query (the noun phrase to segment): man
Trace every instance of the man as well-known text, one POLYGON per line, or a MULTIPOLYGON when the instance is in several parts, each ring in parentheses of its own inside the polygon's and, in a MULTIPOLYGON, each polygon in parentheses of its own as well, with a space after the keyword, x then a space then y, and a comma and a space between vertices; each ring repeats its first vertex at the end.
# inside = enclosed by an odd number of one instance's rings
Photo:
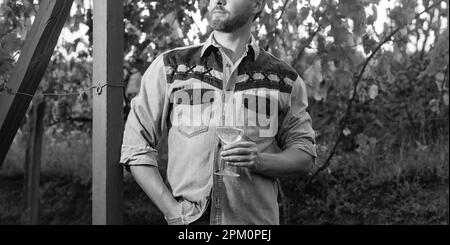
POLYGON ((205 43, 168 51, 157 57, 143 76, 140 92, 132 101, 131 110, 125 126, 121 161, 130 171, 137 182, 164 215, 169 224, 279 224, 277 177, 285 174, 311 171, 316 156, 314 135, 309 114, 305 111, 308 105, 305 84, 291 67, 258 47, 251 33, 251 25, 264 8, 266 0, 210 0, 208 21, 214 31, 205 43), (168 134, 167 186, 163 181, 158 171, 156 146, 164 133, 168 134), (233 125, 243 129, 245 134, 241 140, 224 146, 218 137, 217 126, 233 125), (240 177, 215 175, 224 163, 234 166, 240 177), (232 101, 231 107, 223 106, 232 101))

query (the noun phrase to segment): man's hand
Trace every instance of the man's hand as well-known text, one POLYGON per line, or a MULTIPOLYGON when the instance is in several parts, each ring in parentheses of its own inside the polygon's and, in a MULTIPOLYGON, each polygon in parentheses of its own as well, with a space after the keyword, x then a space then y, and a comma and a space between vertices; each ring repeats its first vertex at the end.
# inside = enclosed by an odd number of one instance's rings
POLYGON ((182 212, 182 202, 176 202, 175 200, 175 203, 171 203, 170 205, 171 207, 169 208, 167 213, 163 215, 168 219, 172 219, 180 217, 180 216, 182 212))
POLYGON ((144 191, 147 195, 164 215, 168 219, 178 218, 181 214, 181 203, 174 198, 162 179, 159 172, 157 168, 152 166, 138 165, 130 166, 130 170, 133 176, 138 184, 144 191))
POLYGON ((257 148, 256 143, 249 141, 238 141, 238 142, 231 144, 223 146, 222 150, 221 155, 224 161, 225 161, 232 166, 245 167, 254 172, 259 172, 262 168, 262 163, 257 148))
POLYGON ((258 152, 255 142, 249 141, 240 141, 235 143, 223 146, 221 156, 229 165, 233 166, 246 167, 251 171, 263 175, 276 178, 288 174, 299 172, 308 173, 310 170, 314 161, 311 155, 301 150, 294 147, 288 148, 281 152, 277 153, 270 153, 258 152))

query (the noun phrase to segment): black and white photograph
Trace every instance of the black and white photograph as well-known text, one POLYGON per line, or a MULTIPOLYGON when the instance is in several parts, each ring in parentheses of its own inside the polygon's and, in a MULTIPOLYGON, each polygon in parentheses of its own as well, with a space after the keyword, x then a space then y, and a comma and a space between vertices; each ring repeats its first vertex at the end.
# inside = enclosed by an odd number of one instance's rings
POLYGON ((157 225, 178 230, 170 239, 209 242, 216 240, 256 240, 268 242, 280 236, 272 226, 352 226, 449 225, 449 0, 443 0, 52 0, 0 0, 0 226, 133 225, 157 225), (206 227, 223 226, 217 231, 206 227))

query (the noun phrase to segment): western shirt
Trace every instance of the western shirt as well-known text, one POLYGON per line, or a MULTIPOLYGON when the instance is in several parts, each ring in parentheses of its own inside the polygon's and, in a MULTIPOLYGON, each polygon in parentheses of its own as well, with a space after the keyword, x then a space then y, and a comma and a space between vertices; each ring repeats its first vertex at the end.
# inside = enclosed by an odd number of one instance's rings
POLYGON ((222 48, 215 40, 214 31, 204 43, 170 50, 158 56, 147 69, 143 76, 139 93, 131 100, 131 108, 125 126, 120 163, 126 166, 143 165, 158 167, 156 146, 164 134, 167 134, 168 155, 167 170, 167 184, 174 197, 182 203, 181 213, 175 219, 167 219, 168 224, 188 224, 198 219, 206 210, 207 205, 211 202, 211 224, 279 224, 278 187, 276 179, 255 173, 244 167, 236 168, 240 176, 234 177, 215 175, 223 163, 220 154, 222 144, 218 136, 217 126, 233 126, 243 129, 245 139, 255 142, 259 152, 276 153, 291 147, 306 152, 316 159, 315 136, 310 116, 306 110, 308 106, 307 93, 305 84, 296 71, 283 61, 275 57, 258 46, 253 35, 243 55, 234 63, 228 58, 222 48))

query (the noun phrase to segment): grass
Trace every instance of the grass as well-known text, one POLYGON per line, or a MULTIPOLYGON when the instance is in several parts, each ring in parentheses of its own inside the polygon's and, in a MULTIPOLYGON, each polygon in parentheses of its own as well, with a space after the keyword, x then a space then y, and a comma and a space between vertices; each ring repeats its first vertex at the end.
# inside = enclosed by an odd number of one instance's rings
POLYGON ((354 152, 350 153, 341 153, 332 163, 330 170, 322 173, 305 189, 298 177, 294 176, 287 177, 282 179, 288 206, 286 223, 295 224, 448 224, 448 177, 449 145, 447 139, 425 149, 420 149, 411 144, 402 146, 402 150, 396 153, 375 151, 364 154, 354 152))
MULTIPOLYGON (((91 196, 92 192, 91 187, 91 150, 92 144, 89 136, 83 133, 77 132, 61 137, 54 137, 48 130, 44 138, 43 157, 41 168, 40 186, 41 190, 40 217, 39 224, 57 225, 61 224, 76 225, 84 225, 91 224, 91 196)), ((0 224, 20 224, 20 216, 22 212, 22 202, 23 166, 25 158, 26 144, 20 140, 23 136, 19 131, 10 149, 0 172, 0 224)), ((163 217, 141 190, 128 173, 124 173, 124 224, 161 224, 165 222, 163 217)))
MULTIPOLYGON (((381 150, 375 148, 364 152, 340 152, 334 159, 330 167, 330 172, 326 171, 322 173, 304 190, 301 176, 288 176, 282 178, 283 189, 286 195, 286 205, 282 207, 282 216, 283 224, 448 224, 448 176, 449 142, 447 137, 431 145, 404 144, 399 151, 393 152, 381 150)), ((56 138, 47 133, 45 139, 41 180, 41 195, 40 224, 59 224, 82 225, 91 223, 91 145, 89 137, 82 133, 76 133, 56 138)), ((20 216, 22 212, 22 187, 25 144, 19 140, 22 135, 18 134, 0 171, 0 224, 20 224, 20 216)), ((124 224, 165 224, 164 218, 128 173, 124 173, 124 224)), ((321 158, 327 157, 323 152, 319 152, 321 158)))
MULTIPOLYGON (((68 134, 62 135, 57 132, 54 136, 51 130, 49 130, 44 134, 41 170, 44 173, 59 175, 57 174, 62 174, 77 177, 83 180, 91 179, 91 165, 92 161, 91 157, 92 153, 92 143, 89 135, 79 131, 74 131, 68 134)), ((20 129, 11 146, 1 169, 2 173, 11 175, 18 174, 23 174, 23 169, 25 160, 26 148, 26 137, 20 129)))
MULTIPOLYGON (((91 183, 74 176, 50 174, 44 173, 41 177, 41 198, 40 207, 39 224, 52 225, 88 225, 92 223, 91 214, 92 209, 91 204, 91 183)), ((124 224, 135 225, 146 225, 164 224, 164 219, 130 176, 124 177, 124 200, 123 204, 124 214, 124 224)), ((20 218, 22 211, 22 175, 12 175, 0 173, 0 225, 15 225, 20 224, 20 218)))

